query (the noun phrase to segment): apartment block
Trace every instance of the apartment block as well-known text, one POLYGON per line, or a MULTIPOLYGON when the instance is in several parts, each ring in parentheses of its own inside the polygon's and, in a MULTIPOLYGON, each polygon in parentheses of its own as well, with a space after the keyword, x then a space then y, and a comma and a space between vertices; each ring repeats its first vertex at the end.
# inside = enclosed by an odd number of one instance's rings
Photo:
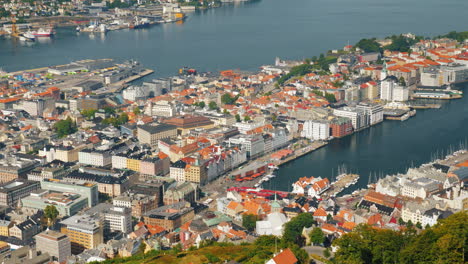
POLYGON ((42 253, 47 253, 60 263, 65 263, 70 255, 71 257, 71 244, 70 240, 68 236, 59 232, 51 230, 47 230, 35 236, 36 245, 36 249, 42 253))

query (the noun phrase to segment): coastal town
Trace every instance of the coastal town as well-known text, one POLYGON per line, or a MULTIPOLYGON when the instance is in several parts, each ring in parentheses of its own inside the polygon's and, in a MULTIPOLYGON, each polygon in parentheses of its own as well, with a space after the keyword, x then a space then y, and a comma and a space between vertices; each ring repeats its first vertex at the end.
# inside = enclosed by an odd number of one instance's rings
POLYGON ((105 33, 110 31, 126 29, 140 29, 163 23, 183 23, 189 14, 199 10, 220 7, 222 3, 226 4, 244 2, 244 0, 181 1, 169 0, 147 1, 88 1, 36 1, 32 2, 24 1, 12 2, 6 1, 0 1, 0 35, 11 36, 25 42, 35 42, 40 37, 50 37, 56 34, 55 27, 71 27, 81 33, 105 33))
MULTIPOLYGON (((264 258, 266 263, 289 264, 302 263, 310 257, 323 263, 340 249, 334 242, 364 223, 377 229, 400 230, 411 227, 419 231, 432 227, 440 220, 467 209, 468 154, 466 145, 462 144, 449 155, 398 174, 370 178, 367 188, 352 188, 360 178, 368 176, 340 170, 331 179, 321 175, 290 175, 291 184, 285 183, 274 190, 263 188, 275 175, 275 171, 284 164, 326 146, 330 141, 349 136, 385 122, 410 122, 420 109, 434 108, 428 111, 443 111, 442 104, 449 100, 458 100, 464 96, 463 86, 468 80, 468 40, 464 31, 430 39, 408 33, 383 39, 368 39, 304 60, 284 60, 276 58, 273 65, 262 65, 257 73, 226 69, 220 72, 202 72, 190 67, 174 68, 175 76, 152 78, 158 73, 136 61, 117 61, 111 58, 90 59, 13 72, 0 71, 0 202, 2 219, 0 223, 0 258, 2 263, 78 263, 99 262, 160 252, 182 252, 202 248, 209 243, 255 243, 263 236, 273 236, 286 240, 292 235, 288 230, 297 219, 309 217, 314 224, 301 226, 300 234, 292 239, 298 247, 287 244, 264 258), (350 194, 340 195, 346 189, 350 194)), ((203 255, 199 262, 222 263, 211 255, 203 255)), ((228 263, 243 263, 233 258, 228 263)), ((72 12, 72 7, 58 12, 72 12)))

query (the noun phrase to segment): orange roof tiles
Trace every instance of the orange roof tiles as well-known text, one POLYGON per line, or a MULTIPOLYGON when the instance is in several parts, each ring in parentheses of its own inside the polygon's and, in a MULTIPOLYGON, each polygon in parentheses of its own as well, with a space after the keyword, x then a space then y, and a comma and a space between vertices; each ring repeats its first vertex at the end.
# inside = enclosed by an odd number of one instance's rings
POLYGON ((328 215, 326 211, 321 207, 319 208, 314 212, 313 216, 318 217, 326 217, 328 215))
POLYGON ((298 263, 298 260, 293 253, 289 248, 287 248, 273 258, 273 261, 277 264, 294 264, 298 263))

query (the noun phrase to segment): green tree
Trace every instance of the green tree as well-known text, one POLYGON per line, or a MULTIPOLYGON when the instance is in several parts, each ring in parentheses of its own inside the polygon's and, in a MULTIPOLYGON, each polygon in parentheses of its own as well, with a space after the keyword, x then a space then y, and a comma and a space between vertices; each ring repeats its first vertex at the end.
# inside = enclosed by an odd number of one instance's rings
POLYGON ((330 258, 331 254, 329 248, 327 248, 323 251, 323 255, 327 258, 330 258))
POLYGON ((115 114, 115 109, 111 107, 107 106, 102 109, 106 112, 104 113, 111 114, 115 114))
POLYGON ((250 117, 246 115, 245 117, 244 115, 244 121, 246 122, 251 120, 251 118, 250 117))
POLYGON ((376 41, 375 39, 361 39, 355 46, 359 48, 365 52, 380 52, 381 50, 380 46, 376 41))
POLYGON ((205 108, 206 105, 204 101, 202 101, 198 103, 198 106, 201 108, 205 108))
POLYGON ((406 82, 404 78, 405 77, 400 77, 399 80, 400 85, 402 86, 406 86, 406 82))
POLYGON ((398 224, 400 225, 404 225, 405 224, 404 220, 400 217, 398 220, 398 224))
POLYGON ((74 133, 77 131, 77 127, 75 122, 72 121, 70 117, 66 118, 68 119, 58 121, 54 124, 54 128, 60 138, 74 133))
POLYGON ((97 111, 97 109, 89 109, 87 110, 83 110, 81 111, 81 115, 85 117, 86 119, 91 120, 89 119, 93 119, 95 118, 95 114, 97 111))
POLYGON ((293 218, 288 222, 285 225, 282 240, 284 244, 293 243, 299 244, 300 246, 303 242, 302 233, 302 231, 304 227, 308 228, 311 227, 314 222, 312 214, 308 213, 302 213, 297 216, 293 218))
POLYGON ((326 100, 330 103, 334 103, 337 102, 335 95, 331 93, 326 93, 325 96, 326 100))
POLYGON ((404 231, 380 230, 367 225, 359 225, 353 232, 343 235, 332 243, 339 248, 334 257, 337 263, 374 263, 379 264, 402 263, 464 263, 467 256, 467 246, 468 227, 466 224, 468 221, 468 213, 464 211, 450 216, 447 218, 439 221, 435 226, 427 228, 419 233, 415 232, 410 221, 410 228, 404 231))
POLYGON ((235 103, 238 98, 238 96, 233 97, 228 93, 226 93, 222 95, 221 100, 222 103, 225 104, 231 105, 235 103))
POLYGON ((141 241, 141 242, 139 246, 137 255, 138 254, 144 255, 146 250, 147 245, 146 245, 145 241, 141 241))
POLYGON ((236 122, 241 122, 241 118, 239 114, 236 114, 235 116, 236 122))
POLYGON ((393 36, 391 37, 392 41, 392 44, 385 46, 384 45, 384 49, 390 50, 392 51, 409 52, 411 51, 410 47, 417 42, 417 40, 408 38, 402 35, 398 35, 400 36, 393 36))
POLYGON ((218 107, 216 103, 217 102, 211 101, 208 106, 210 110, 214 110, 218 109, 218 107))
POLYGON ((242 223, 243 227, 250 231, 254 231, 256 227, 257 216, 252 214, 245 214, 243 215, 242 216, 242 223))
POLYGON ((136 116, 137 115, 141 114, 141 109, 139 107, 135 107, 133 110, 133 112, 136 116))
POLYGON ((274 122, 277 121, 277 116, 274 112, 271 116, 273 122, 274 120, 274 122))
POLYGON ((324 243, 325 239, 325 237, 323 232, 320 227, 315 227, 309 234, 311 242, 314 245, 320 245, 324 243))
POLYGON ((261 235, 263 236, 259 236, 255 241, 254 244, 258 246, 274 246, 276 243, 278 238, 276 236, 272 235, 261 235))
POLYGON ((57 218, 59 214, 58 210, 57 209, 54 205, 47 205, 44 210, 44 215, 48 220, 48 226, 52 226, 55 221, 57 218))

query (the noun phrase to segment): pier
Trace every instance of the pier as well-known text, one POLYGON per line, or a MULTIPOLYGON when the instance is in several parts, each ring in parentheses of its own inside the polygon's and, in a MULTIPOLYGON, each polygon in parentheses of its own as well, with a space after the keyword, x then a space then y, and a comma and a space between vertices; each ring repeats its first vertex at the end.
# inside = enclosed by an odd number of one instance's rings
POLYGON ((316 141, 312 143, 312 144, 308 146, 294 151, 294 154, 282 160, 277 161, 273 162, 276 166, 280 166, 285 164, 289 162, 307 154, 311 152, 321 148, 327 145, 329 143, 326 141, 316 141))

